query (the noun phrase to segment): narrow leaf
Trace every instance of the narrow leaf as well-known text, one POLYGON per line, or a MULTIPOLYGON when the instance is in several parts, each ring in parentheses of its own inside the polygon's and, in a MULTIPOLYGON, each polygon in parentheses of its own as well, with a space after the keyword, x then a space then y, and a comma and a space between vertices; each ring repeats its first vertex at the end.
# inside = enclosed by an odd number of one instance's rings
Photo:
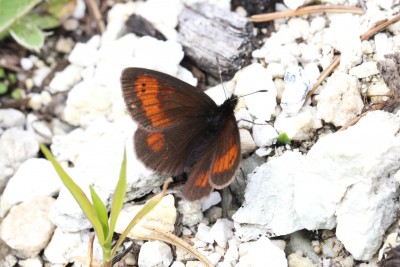
POLYGON ((126 193, 126 167, 127 163, 126 156, 126 151, 124 151, 123 159, 121 167, 119 180, 117 184, 113 199, 113 200, 110 217, 110 223, 109 234, 107 238, 107 240, 111 241, 112 237, 118 217, 123 205, 124 200, 126 193))
POLYGON ((40 49, 44 44, 44 35, 42 31, 36 26, 33 24, 27 24, 20 22, 15 22, 10 28, 10 33, 13 38, 21 45, 24 47, 38 52, 40 49))
POLYGON ((42 29, 50 29, 58 27, 60 25, 60 21, 56 18, 54 16, 48 15, 42 15, 31 13, 32 14, 28 14, 21 20, 25 23, 29 24, 29 23, 33 24, 39 28, 42 29))
POLYGON ((108 215, 107 210, 104 204, 98 195, 95 191, 92 186, 89 186, 90 190, 92 202, 98 218, 102 226, 103 231, 104 235, 104 239, 106 239, 108 234, 108 215))
POLYGON ((103 230, 101 224, 96 215, 96 212, 94 208, 87 197, 81 189, 69 176, 55 159, 51 152, 47 148, 45 145, 41 144, 40 145, 41 150, 46 157, 52 164, 64 184, 71 193, 92 225, 97 235, 100 244, 104 244, 104 235, 103 230))

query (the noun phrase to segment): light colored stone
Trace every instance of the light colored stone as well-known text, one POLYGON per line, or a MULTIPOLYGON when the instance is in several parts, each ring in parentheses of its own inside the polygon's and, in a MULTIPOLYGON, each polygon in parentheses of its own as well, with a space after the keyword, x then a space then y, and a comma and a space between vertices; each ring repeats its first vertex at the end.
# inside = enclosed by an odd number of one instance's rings
POLYGON ((52 93, 56 93, 66 91, 71 89, 81 78, 81 73, 83 69, 82 67, 75 65, 71 64, 66 67, 63 71, 55 73, 54 77, 51 81, 49 85, 50 91, 52 93))
POLYGON ((293 253, 288 256, 288 267, 316 267, 317 265, 312 262, 309 258, 303 256, 303 253, 300 251, 296 251, 298 252, 293 253))
MULTIPOLYGON (((174 226, 176 219, 176 210, 174 204, 174 197, 171 195, 167 195, 155 206, 153 210, 137 223, 129 233, 128 236, 132 238, 148 235, 152 233, 153 231, 146 228, 147 227, 154 227, 164 232, 168 232, 170 233, 174 231, 174 226)), ((123 208, 118 217, 118 220, 116 225, 115 232, 122 234, 130 222, 143 207, 145 205, 137 205, 127 208, 123 208)))
POLYGON ((33 158, 27 160, 19 167, 17 171, 7 184, 1 199, 1 212, 3 217, 10 207, 20 202, 28 201, 32 197, 45 195, 48 196, 53 196, 58 192, 62 184, 61 180, 50 162, 44 159, 33 158))
POLYGON ((302 224, 297 214, 294 204, 295 198, 294 189, 294 180, 296 177, 295 173, 301 168, 304 159, 300 153, 289 152, 285 152, 282 156, 274 159, 256 169, 253 173, 248 176, 248 182, 245 194, 245 201, 241 207, 232 217, 235 223, 235 234, 240 240, 245 241, 257 239, 261 235, 283 235, 288 234, 303 228, 302 224))
POLYGON ((311 87, 311 82, 304 70, 301 68, 296 66, 287 68, 285 73, 284 80, 285 88, 282 95, 280 106, 282 107, 282 111, 290 116, 296 115, 302 107, 307 93, 311 87))
POLYGON ((276 130, 271 125, 267 124, 261 120, 256 120, 254 125, 253 128, 253 136, 255 144, 259 147, 262 147, 269 146, 275 143, 278 136, 278 134, 276 130))
POLYGON ((246 254, 240 257, 238 264, 234 266, 239 267, 251 266, 258 267, 266 266, 277 267, 287 267, 287 261, 284 252, 280 249, 274 245, 272 243, 269 239, 265 237, 261 237, 258 241, 252 242, 246 254))
POLYGON ((100 37, 99 35, 95 35, 86 43, 77 43, 69 55, 68 60, 72 63, 76 65, 85 67, 93 65, 97 63, 98 59, 98 50, 100 43, 100 37))
POLYGON ((239 128, 242 128, 250 130, 253 126, 253 120, 250 113, 247 109, 243 108, 240 108, 235 114, 236 119, 239 128))
POLYGON ((182 213, 182 224, 185 226, 193 226, 197 224, 202 220, 204 216, 203 217, 202 209, 200 201, 191 202, 186 200, 180 200, 178 204, 178 209, 180 213, 181 215, 182 213))
POLYGON ((152 266, 167 267, 171 264, 173 259, 172 252, 170 247, 164 243, 159 241, 148 241, 142 245, 139 253, 138 262, 139 267, 148 267, 152 266))
POLYGON ((243 97, 246 105, 250 113, 257 118, 267 121, 271 119, 272 114, 275 112, 276 100, 277 91, 271 77, 265 68, 261 64, 255 63, 241 70, 236 76, 237 82, 235 90, 235 94, 239 96, 247 94, 261 90, 268 90, 268 92, 261 92, 250 95, 243 97))
POLYGON ((37 256, 33 258, 29 258, 25 260, 21 260, 17 263, 22 267, 41 267, 43 266, 43 262, 41 258, 42 257, 37 256))
POLYGON ((320 119, 316 115, 317 111, 315 107, 312 107, 307 105, 302 108, 297 115, 291 117, 284 113, 280 113, 276 118, 274 125, 274 127, 278 133, 286 133, 291 140, 308 140, 314 136, 315 130, 322 127, 322 123, 320 119))
POLYGON ((218 246, 223 247, 221 248, 226 248, 227 243, 229 239, 233 237, 233 222, 226 219, 218 219, 215 224, 211 227, 210 232, 218 246))
POLYGON ((252 152, 257 149, 257 146, 252 137, 250 133, 247 129, 239 129, 241 144, 241 150, 242 154, 247 154, 252 152))
MULTIPOLYGON (((94 234, 88 230, 77 232, 63 232, 60 228, 56 228, 50 242, 44 251, 44 255, 49 262, 53 264, 61 264, 63 265, 67 263, 72 259, 81 259, 87 257, 88 253, 88 244, 90 236, 94 234)), ((95 237, 93 252, 93 256, 94 260, 101 261, 102 253, 101 247, 98 243, 97 239, 95 237)))
POLYGON ((215 191, 214 191, 206 198, 201 200, 202 204, 202 210, 203 212, 207 210, 211 207, 215 205, 216 205, 221 202, 221 196, 219 192, 215 191))
POLYGON ((358 78, 366 78, 366 77, 378 74, 379 72, 377 68, 376 62, 366 62, 352 68, 349 70, 349 74, 357 77, 358 78))
POLYGON ((25 116, 21 111, 14 109, 0 109, 0 128, 6 129, 9 128, 16 127, 20 127, 22 128, 25 124, 25 116))
POLYGON ((385 55, 392 53, 392 49, 393 45, 392 41, 390 40, 386 34, 387 33, 377 33, 374 37, 375 44, 377 57, 377 60, 383 60, 385 55))
POLYGON ((11 248, 15 249, 20 257, 25 258, 33 257, 39 254, 41 250, 45 248, 49 241, 53 233, 55 227, 48 218, 48 214, 50 207, 54 202, 53 198, 46 196, 41 196, 39 197, 35 197, 27 201, 12 208, 9 213, 2 222, 0 228, 0 236, 11 248))
POLYGON ((197 239, 203 242, 211 244, 214 242, 214 238, 210 232, 210 227, 202 223, 201 222, 198 226, 196 236, 195 234, 196 239, 197 239))
POLYGON ((358 81, 356 77, 348 75, 340 71, 336 71, 328 78, 326 86, 322 90, 318 97, 317 112, 317 117, 329 123, 330 122, 337 126, 342 126, 350 120, 360 114, 364 106, 358 87, 358 81))

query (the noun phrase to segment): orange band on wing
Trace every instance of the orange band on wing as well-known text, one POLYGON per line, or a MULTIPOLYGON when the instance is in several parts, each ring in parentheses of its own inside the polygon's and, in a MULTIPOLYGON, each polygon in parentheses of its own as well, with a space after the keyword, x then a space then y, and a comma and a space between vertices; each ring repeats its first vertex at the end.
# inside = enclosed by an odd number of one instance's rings
POLYGON ((226 171, 231 169, 234 165, 237 159, 239 150, 234 138, 232 137, 231 136, 229 150, 219 157, 215 159, 213 170, 213 174, 226 172, 226 171))
POLYGON ((207 186, 209 178, 209 171, 208 171, 204 173, 202 173, 196 178, 195 185, 198 187, 203 188, 207 186))
POLYGON ((150 147, 151 150, 155 152, 159 152, 164 146, 165 148, 164 134, 160 132, 156 133, 152 132, 151 131, 148 135, 147 139, 146 139, 148 147, 150 147))
POLYGON ((145 113, 147 118, 150 120, 153 127, 157 127, 162 126, 164 127, 171 126, 171 122, 170 120, 161 106, 160 100, 158 99, 159 93, 159 84, 157 79, 142 75, 137 78, 134 83, 134 87, 136 88, 137 96, 141 102, 141 106, 145 113))

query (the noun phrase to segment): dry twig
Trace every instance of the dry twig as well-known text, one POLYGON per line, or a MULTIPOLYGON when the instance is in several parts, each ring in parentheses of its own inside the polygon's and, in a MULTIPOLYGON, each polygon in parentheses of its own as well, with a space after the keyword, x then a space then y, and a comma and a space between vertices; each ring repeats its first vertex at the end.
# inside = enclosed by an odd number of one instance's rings
POLYGON ((312 5, 314 6, 309 6, 297 9, 298 10, 289 10, 264 14, 255 15, 251 16, 251 20, 255 23, 265 22, 287 17, 291 17, 304 15, 309 14, 322 13, 326 12, 333 13, 346 13, 363 14, 364 12, 363 8, 334 5, 312 5))
POLYGON ((104 22, 98 6, 95 0, 86 0, 88 8, 93 15, 96 23, 96 25, 100 33, 103 33, 105 30, 105 24, 104 22))

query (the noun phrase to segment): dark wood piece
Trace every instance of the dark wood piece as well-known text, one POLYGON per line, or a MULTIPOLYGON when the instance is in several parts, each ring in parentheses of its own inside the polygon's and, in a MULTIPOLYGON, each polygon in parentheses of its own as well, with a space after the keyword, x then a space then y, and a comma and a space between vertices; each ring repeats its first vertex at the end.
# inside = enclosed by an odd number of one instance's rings
POLYGON ((186 55, 200 68, 206 72, 216 77, 219 77, 216 58, 218 57, 223 79, 228 79, 232 78, 236 71, 250 63, 251 57, 251 53, 255 46, 255 38, 253 34, 253 25, 249 19, 241 17, 233 12, 221 9, 209 4, 200 3, 190 7, 186 6, 181 13, 179 20, 179 34, 178 41, 183 45, 186 55))

